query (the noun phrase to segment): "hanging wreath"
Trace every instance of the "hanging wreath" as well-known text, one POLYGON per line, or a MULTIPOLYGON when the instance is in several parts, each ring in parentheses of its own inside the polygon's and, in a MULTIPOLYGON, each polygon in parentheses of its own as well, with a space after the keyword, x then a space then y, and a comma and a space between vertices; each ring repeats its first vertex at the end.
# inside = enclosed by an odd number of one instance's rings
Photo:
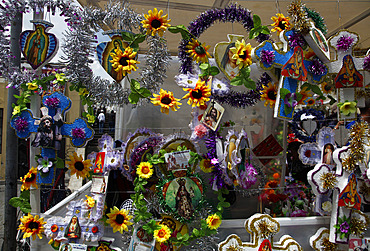
POLYGON ((291 129, 297 138, 305 142, 305 143, 310 142, 316 142, 316 137, 318 132, 323 125, 324 123, 324 112, 319 110, 311 109, 303 109, 301 110, 295 111, 292 122, 291 123, 291 129), (313 116, 315 121, 317 122, 317 127, 311 135, 307 134, 307 133, 301 126, 302 118, 301 118, 304 113, 308 116, 313 116))

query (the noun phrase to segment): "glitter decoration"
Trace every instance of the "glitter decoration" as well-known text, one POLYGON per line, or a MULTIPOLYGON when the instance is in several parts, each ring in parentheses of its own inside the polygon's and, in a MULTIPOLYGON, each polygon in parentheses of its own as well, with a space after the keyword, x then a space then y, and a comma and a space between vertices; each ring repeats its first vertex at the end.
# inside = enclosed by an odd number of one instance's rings
POLYGON ((351 49, 352 44, 354 40, 354 38, 348 35, 349 36, 346 35, 342 36, 338 39, 336 46, 337 50, 347 51, 350 47, 351 49))
POLYGON ((325 251, 336 251, 338 247, 339 246, 335 243, 329 241, 329 238, 324 238, 321 243, 321 244, 323 248, 322 250, 325 251))
POLYGON ((295 136, 299 139, 305 142, 314 142, 316 141, 316 137, 319 130, 323 125, 325 120, 324 117, 324 112, 319 110, 317 110, 310 108, 312 109, 304 109, 295 111, 292 122, 290 124, 291 129, 295 136), (308 135, 305 131, 301 129, 300 125, 301 121, 301 116, 304 114, 308 115, 307 116, 311 115, 315 117, 315 121, 317 122, 317 130, 316 130, 310 135, 308 135))
POLYGON ((275 59, 275 55, 274 51, 266 50, 263 49, 261 52, 260 59, 263 63, 270 65, 272 64, 275 59))
POLYGON ((370 71, 370 54, 368 54, 364 59, 363 65, 363 69, 367 71, 370 71))
POLYGON ((316 57, 312 60, 312 64, 308 67, 308 71, 314 75, 322 75, 326 73, 326 67, 321 61, 318 57, 316 57))
POLYGON ((288 38, 289 46, 293 48, 297 46, 304 48, 307 44, 303 37, 300 33, 296 32, 293 32, 292 34, 288 36, 288 38))
POLYGON ((356 217, 351 217, 350 226, 351 226, 349 230, 352 236, 353 235, 354 235, 360 238, 363 238, 364 236, 364 232, 367 230, 368 224, 369 223, 368 220, 369 219, 368 216, 364 215, 365 216, 368 218, 366 218, 367 221, 365 221, 361 220, 356 217))
POLYGON ((49 107, 47 108, 52 108, 54 109, 59 107, 60 102, 59 98, 55 97, 48 97, 50 98, 46 98, 44 102, 45 106, 49 107))
POLYGON ((25 131, 28 126, 28 121, 24 118, 20 116, 18 116, 14 121, 15 130, 17 130, 19 132, 25 132, 25 131))
POLYGON ((300 2, 302 1, 300 0, 293 0, 289 6, 287 11, 289 15, 290 15, 294 24, 294 29, 304 34, 308 33, 310 29, 310 22, 308 18, 307 14, 304 8, 306 6, 300 2))
POLYGON ((255 168, 250 164, 248 166, 247 164, 245 171, 244 170, 240 171, 240 178, 241 184, 240 184, 243 189, 247 189, 249 188, 257 182, 257 176, 258 174, 255 168))
POLYGON ((269 238, 273 235, 277 233, 278 231, 277 227, 272 223, 274 222, 267 221, 266 219, 264 220, 260 220, 257 225, 258 231, 259 236, 262 238, 269 238))
POLYGON ((337 180, 336 175, 330 172, 326 172, 321 175, 319 179, 322 183, 322 187, 325 189, 332 189, 336 186, 337 180))
POLYGON ((316 11, 306 7, 305 5, 304 7, 303 7, 306 13, 307 13, 307 17, 311 19, 314 23, 316 28, 320 30, 324 35, 326 35, 328 30, 323 17, 316 11))
POLYGON ((85 138, 86 135, 84 129, 82 128, 73 128, 72 131, 72 137, 75 138, 81 139, 85 138))

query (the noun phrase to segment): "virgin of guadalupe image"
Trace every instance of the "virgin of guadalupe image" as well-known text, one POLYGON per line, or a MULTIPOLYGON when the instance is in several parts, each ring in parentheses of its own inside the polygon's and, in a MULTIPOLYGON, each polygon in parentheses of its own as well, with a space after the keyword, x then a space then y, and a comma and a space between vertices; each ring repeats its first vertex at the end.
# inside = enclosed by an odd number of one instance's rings
POLYGON ((239 73, 239 68, 237 64, 236 65, 237 60, 236 59, 232 59, 233 53, 229 50, 233 47, 235 47, 235 43, 230 43, 226 48, 221 62, 221 66, 224 70, 228 76, 227 76, 230 80, 236 77, 239 73))
POLYGON ((341 193, 340 192, 339 197, 338 206, 344 206, 348 208, 360 210, 361 206, 361 199, 358 193, 357 188, 357 180, 354 174, 351 174, 348 179, 348 183, 341 193))
POLYGON ((267 239, 265 239, 261 244, 258 250, 259 251, 272 251, 271 244, 269 240, 267 239))
POLYGON ((190 191, 187 191, 187 189, 185 185, 186 183, 186 179, 182 178, 181 178, 177 180, 179 187, 177 191, 176 198, 176 207, 175 205, 178 214, 186 220, 191 218, 194 212, 194 209, 192 203, 192 199, 194 196, 194 192, 193 188, 190 188, 190 191))
POLYGON ((297 46, 294 48, 294 52, 292 56, 288 61, 283 67, 281 74, 281 75, 302 81, 306 81, 307 79, 307 71, 304 65, 303 60, 303 51, 301 47, 297 46))
POLYGON ((45 33, 43 26, 39 25, 36 25, 36 30, 27 37, 25 50, 28 62, 33 65, 36 66, 40 65, 45 59, 46 58, 47 50, 48 38, 45 33))
POLYGON ((66 228, 65 231, 64 237, 74 239, 79 239, 81 236, 81 229, 78 218, 76 215, 74 215, 69 223, 66 228))
POLYGON ((342 67, 334 80, 336 89, 337 88, 354 87, 363 87, 363 77, 360 72, 357 71, 354 64, 353 59, 351 55, 346 55, 343 59, 343 63, 342 67))

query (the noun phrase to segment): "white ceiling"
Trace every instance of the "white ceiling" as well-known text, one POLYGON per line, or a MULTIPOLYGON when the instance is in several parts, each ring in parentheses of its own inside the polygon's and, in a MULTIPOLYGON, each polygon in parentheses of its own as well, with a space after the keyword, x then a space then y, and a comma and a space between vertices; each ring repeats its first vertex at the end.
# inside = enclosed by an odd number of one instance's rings
MULTIPOLYGON (((370 35, 369 31, 370 19, 370 0, 326 0, 322 1, 314 0, 309 0, 303 2, 309 8, 318 11, 325 20, 328 28, 328 32, 327 37, 333 35, 343 27, 360 35, 360 40, 356 48, 364 51, 370 47, 370 35)), ((170 0, 166 1, 154 0, 131 0, 130 3, 132 9, 139 13, 146 13, 152 8, 163 9, 165 14, 169 14, 171 20, 171 25, 177 25, 182 24, 186 26, 193 20, 203 12, 211 8, 223 8, 229 4, 237 2, 226 0, 204 0, 200 1, 194 0, 170 0)), ((267 0, 251 1, 243 0, 236 3, 252 11, 252 13, 260 16, 263 25, 270 25, 272 22, 270 18, 280 11, 287 17, 287 7, 290 3, 290 0, 267 0)), ((246 36, 248 35, 240 23, 216 23, 200 36, 200 41, 212 46, 211 51, 216 43, 223 41, 227 41, 227 34, 238 34, 246 36)), ((180 39, 180 35, 167 32, 166 37, 171 54, 176 55, 180 39)), ((108 1, 96 0, 79 0, 80 4, 84 6, 95 6, 103 9, 108 1)), ((273 34, 274 41, 278 41, 276 34, 273 34)), ((250 41, 255 47, 256 44, 250 41)))

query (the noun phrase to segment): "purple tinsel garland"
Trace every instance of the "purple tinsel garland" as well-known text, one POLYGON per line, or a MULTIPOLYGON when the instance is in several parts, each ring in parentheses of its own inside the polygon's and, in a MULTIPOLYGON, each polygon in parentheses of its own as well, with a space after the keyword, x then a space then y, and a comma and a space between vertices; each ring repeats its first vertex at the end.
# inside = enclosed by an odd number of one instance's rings
POLYGON ((71 132, 73 138, 75 138, 84 139, 86 135, 84 129, 82 128, 73 128, 72 130, 72 134, 71 132))
POLYGON ((363 69, 367 71, 370 71, 370 54, 368 55, 364 58, 363 69))
MULTIPOLYGON (((222 22, 237 22, 241 23, 246 30, 250 31, 254 26, 253 20, 251 16, 251 12, 249 10, 235 4, 231 4, 233 5, 228 6, 223 9, 210 9, 204 12, 196 19, 191 22, 188 27, 189 32, 197 38, 206 30, 211 26, 217 21, 222 22)), ((186 46, 189 41, 185 40, 181 40, 179 48, 179 56, 181 63, 181 67, 180 71, 185 74, 189 72, 193 74, 192 67, 192 60, 189 55, 186 51, 186 46)), ((266 40, 270 39, 270 35, 261 34, 255 38, 258 42, 262 42, 266 40)))
POLYGON ((272 64, 275 58, 275 54, 274 51, 266 50, 262 49, 264 50, 261 50, 260 58, 263 63, 270 65, 272 64))
POLYGON ((24 132, 28 126, 28 121, 22 117, 18 117, 14 122, 16 131, 20 132, 24 132))
POLYGON ((46 98, 45 102, 44 102, 46 106, 50 107, 51 108, 57 108, 59 106, 60 102, 59 98, 55 97, 50 97, 52 98, 46 98))
MULTIPOLYGON (((206 155, 208 160, 209 159, 217 158, 216 145, 217 129, 216 131, 210 130, 209 131, 208 135, 205 141, 205 145, 208 151, 206 155)), ((223 178, 223 172, 221 168, 220 167, 219 163, 216 163, 212 171, 212 176, 209 183, 213 186, 214 183, 217 187, 217 189, 220 189, 227 186, 223 178)))
POLYGON ((263 73, 260 78, 256 85, 257 86, 256 91, 250 91, 246 93, 240 93, 236 91, 231 90, 227 95, 220 95, 214 94, 212 95, 213 97, 218 103, 223 104, 228 104, 234 107, 240 108, 244 108, 248 106, 251 106, 257 103, 260 99, 260 92, 263 88, 263 85, 267 85, 270 81, 271 83, 271 78, 267 73, 263 73))
POLYGON ((323 64, 319 58, 315 57, 312 61, 312 63, 308 68, 309 72, 313 74, 314 75, 318 75, 318 76, 322 75, 326 72, 326 68, 324 64, 323 64))
POLYGON ((290 47, 294 48, 294 47, 298 46, 302 47, 302 48, 306 46, 306 43, 303 37, 300 33, 295 32, 289 36, 288 39, 290 47))
POLYGON ((354 40, 351 36, 343 36, 338 39, 337 44, 336 46, 338 50, 341 50, 346 51, 351 47, 354 40))

